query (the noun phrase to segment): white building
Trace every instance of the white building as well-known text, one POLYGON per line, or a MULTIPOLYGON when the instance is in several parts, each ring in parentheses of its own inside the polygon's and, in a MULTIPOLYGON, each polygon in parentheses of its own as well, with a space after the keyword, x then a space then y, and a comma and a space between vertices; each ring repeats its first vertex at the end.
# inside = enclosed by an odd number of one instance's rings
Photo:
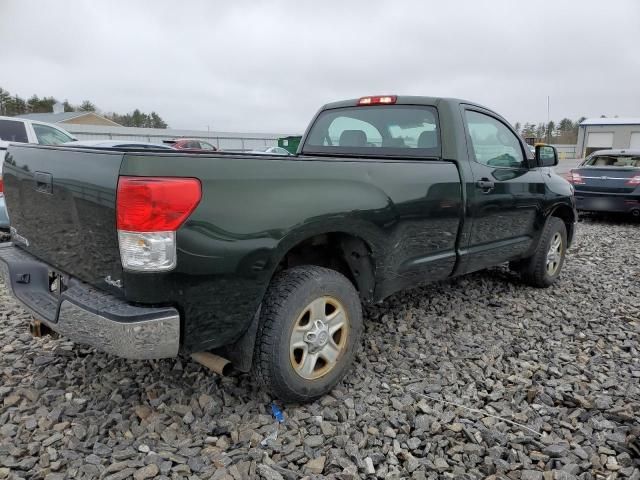
POLYGON ((577 145, 577 151, 578 155, 584 158, 594 151, 602 149, 640 149, 640 118, 592 118, 584 120, 579 126, 577 145))

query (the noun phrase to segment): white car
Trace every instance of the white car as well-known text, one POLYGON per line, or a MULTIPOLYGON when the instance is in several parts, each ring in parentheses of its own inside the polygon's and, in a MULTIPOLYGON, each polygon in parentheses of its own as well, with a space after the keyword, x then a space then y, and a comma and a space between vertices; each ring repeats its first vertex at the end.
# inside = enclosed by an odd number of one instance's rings
POLYGON ((9 228, 9 221, 6 210, 3 195, 2 170, 2 164, 5 158, 8 145, 12 142, 21 143, 30 143, 44 145, 58 145, 67 142, 76 140, 77 139, 64 130, 54 125, 44 122, 21 118, 0 116, 0 230, 4 230, 9 228))
POLYGON ((67 142, 77 140, 74 136, 57 126, 49 123, 23 118, 0 116, 0 147, 4 146, 6 150, 6 142, 29 143, 44 145, 58 145, 67 142))

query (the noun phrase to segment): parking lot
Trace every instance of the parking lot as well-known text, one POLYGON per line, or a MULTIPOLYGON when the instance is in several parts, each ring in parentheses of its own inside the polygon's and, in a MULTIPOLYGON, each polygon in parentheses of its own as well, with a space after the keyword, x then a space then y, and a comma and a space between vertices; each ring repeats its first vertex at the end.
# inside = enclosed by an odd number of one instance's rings
POLYGON ((498 268, 399 294, 366 311, 364 349, 344 382, 315 404, 283 406, 285 420, 276 432, 269 399, 244 375, 221 378, 186 359, 143 362, 122 360, 61 339, 33 339, 27 332, 28 315, 0 288, 0 478, 137 478, 240 478, 292 479, 321 474, 330 478, 488 478, 543 479, 542 470, 557 470, 555 478, 640 478, 640 358, 640 262, 639 225, 624 219, 589 218, 581 223, 559 284, 545 291, 522 286, 506 268, 498 268))

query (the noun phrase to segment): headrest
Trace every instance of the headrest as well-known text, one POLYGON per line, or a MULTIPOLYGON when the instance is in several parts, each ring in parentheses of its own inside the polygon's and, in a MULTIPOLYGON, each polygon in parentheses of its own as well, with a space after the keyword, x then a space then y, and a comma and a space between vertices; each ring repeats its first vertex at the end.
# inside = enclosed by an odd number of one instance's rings
POLYGON ((348 147, 362 147, 366 146, 367 138, 365 132, 361 130, 344 130, 340 136, 339 141, 339 146, 348 147))
POLYGON ((437 147, 437 133, 434 129, 433 131, 425 131, 420 134, 418 141, 417 148, 433 148, 437 147))

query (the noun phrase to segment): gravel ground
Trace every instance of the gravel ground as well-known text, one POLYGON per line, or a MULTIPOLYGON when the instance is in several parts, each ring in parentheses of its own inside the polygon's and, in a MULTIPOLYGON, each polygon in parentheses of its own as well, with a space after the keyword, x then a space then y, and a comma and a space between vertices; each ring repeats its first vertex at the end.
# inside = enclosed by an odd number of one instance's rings
POLYGON ((561 281, 552 289, 536 290, 519 285, 507 270, 499 268, 393 296, 383 304, 367 309, 365 342, 354 369, 332 394, 310 405, 284 405, 285 422, 276 430, 269 399, 245 375, 222 378, 185 359, 142 362, 121 360, 61 339, 32 339, 26 331, 28 316, 0 289, 0 478, 135 478, 293 479, 300 478, 510 478, 515 479, 640 478, 640 255, 640 224, 590 219, 580 224, 577 242, 569 255, 561 281))

